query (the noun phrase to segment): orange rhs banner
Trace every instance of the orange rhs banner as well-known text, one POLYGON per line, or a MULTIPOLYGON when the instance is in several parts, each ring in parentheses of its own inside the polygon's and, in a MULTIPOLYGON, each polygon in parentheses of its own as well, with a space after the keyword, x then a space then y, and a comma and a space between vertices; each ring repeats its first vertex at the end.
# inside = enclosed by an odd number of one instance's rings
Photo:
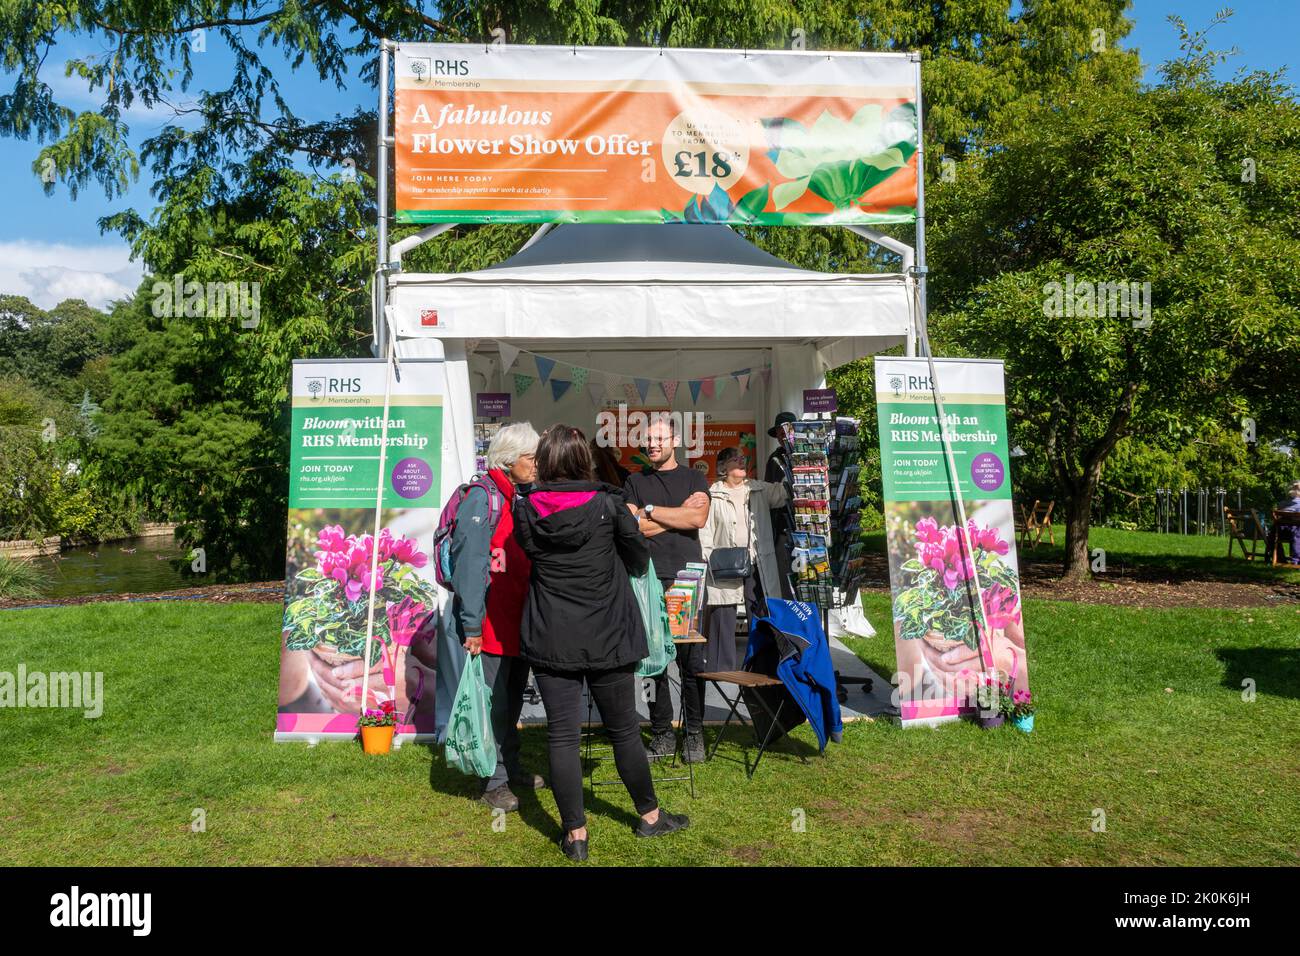
POLYGON ((760 52, 401 43, 395 54, 396 209, 398 222, 682 222, 785 225, 870 224, 915 221, 917 191, 917 63, 907 54, 760 52))

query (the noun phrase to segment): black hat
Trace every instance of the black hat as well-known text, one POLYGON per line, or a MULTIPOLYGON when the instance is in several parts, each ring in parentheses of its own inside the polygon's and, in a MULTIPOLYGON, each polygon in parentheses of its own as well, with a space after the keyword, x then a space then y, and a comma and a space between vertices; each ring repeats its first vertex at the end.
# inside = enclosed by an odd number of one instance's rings
POLYGON ((794 413, 787 411, 782 411, 776 417, 773 427, 769 428, 767 432, 769 436, 778 439, 783 438, 783 432, 782 425, 786 423, 793 423, 798 419, 794 413))

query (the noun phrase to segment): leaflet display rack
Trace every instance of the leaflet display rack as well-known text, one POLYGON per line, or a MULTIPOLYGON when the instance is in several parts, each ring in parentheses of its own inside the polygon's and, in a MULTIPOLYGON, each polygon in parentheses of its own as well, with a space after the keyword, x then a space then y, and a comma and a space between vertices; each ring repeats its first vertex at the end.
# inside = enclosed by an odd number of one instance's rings
POLYGON ((792 476, 789 491, 793 524, 791 537, 796 597, 803 602, 814 603, 825 609, 852 601, 863 577, 864 547, 859 538, 859 506, 858 421, 851 418, 822 418, 784 423, 782 439, 790 458, 792 476))

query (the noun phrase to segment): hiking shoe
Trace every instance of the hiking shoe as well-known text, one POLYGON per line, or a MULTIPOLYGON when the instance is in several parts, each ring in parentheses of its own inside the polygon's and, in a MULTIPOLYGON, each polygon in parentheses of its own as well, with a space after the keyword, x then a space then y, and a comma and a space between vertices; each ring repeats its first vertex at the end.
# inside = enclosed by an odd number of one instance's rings
POLYGON ((697 763, 706 761, 706 750, 702 733, 687 734, 684 749, 684 761, 692 763, 697 763))
POLYGON ((572 860, 579 862, 585 862, 588 858, 588 840, 571 840, 567 832, 560 838, 560 847, 565 856, 572 860))
POLYGON ((664 757, 673 755, 676 749, 676 736, 671 730, 666 732, 654 734, 646 748, 648 757, 652 758, 664 757))
POLYGON ((511 787, 524 790, 538 790, 545 789, 547 785, 544 778, 539 774, 526 774, 519 777, 510 779, 509 784, 511 787))
POLYGON ((635 831, 637 837, 647 838, 660 836, 688 828, 689 824, 689 819, 686 815, 670 813, 660 808, 659 816, 655 824, 648 824, 643 820, 639 820, 635 831))
POLYGON ((519 809, 519 801, 506 784, 486 791, 480 796, 480 801, 495 810, 501 810, 507 813, 514 812, 519 809))

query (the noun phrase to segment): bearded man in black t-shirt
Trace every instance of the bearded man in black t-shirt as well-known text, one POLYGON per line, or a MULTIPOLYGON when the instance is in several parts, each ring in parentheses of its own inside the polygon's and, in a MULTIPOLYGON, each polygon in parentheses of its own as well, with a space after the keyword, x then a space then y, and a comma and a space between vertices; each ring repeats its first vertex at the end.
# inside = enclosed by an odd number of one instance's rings
MULTIPOLYGON (((658 416, 647 431, 646 454, 654 468, 628 476, 625 486, 629 505, 640 521, 640 528, 649 540, 654 569, 665 591, 688 562, 702 561, 699 531, 707 522, 709 507, 708 480, 704 473, 676 462, 675 449, 681 442, 672 417, 658 416)), ((704 761, 702 682, 694 677, 703 664, 700 644, 679 645, 676 659, 680 668, 685 717, 685 760, 704 761)), ((674 754, 677 742, 671 725, 673 716, 667 669, 654 680, 654 696, 650 703, 651 739, 648 750, 652 757, 674 754)))

